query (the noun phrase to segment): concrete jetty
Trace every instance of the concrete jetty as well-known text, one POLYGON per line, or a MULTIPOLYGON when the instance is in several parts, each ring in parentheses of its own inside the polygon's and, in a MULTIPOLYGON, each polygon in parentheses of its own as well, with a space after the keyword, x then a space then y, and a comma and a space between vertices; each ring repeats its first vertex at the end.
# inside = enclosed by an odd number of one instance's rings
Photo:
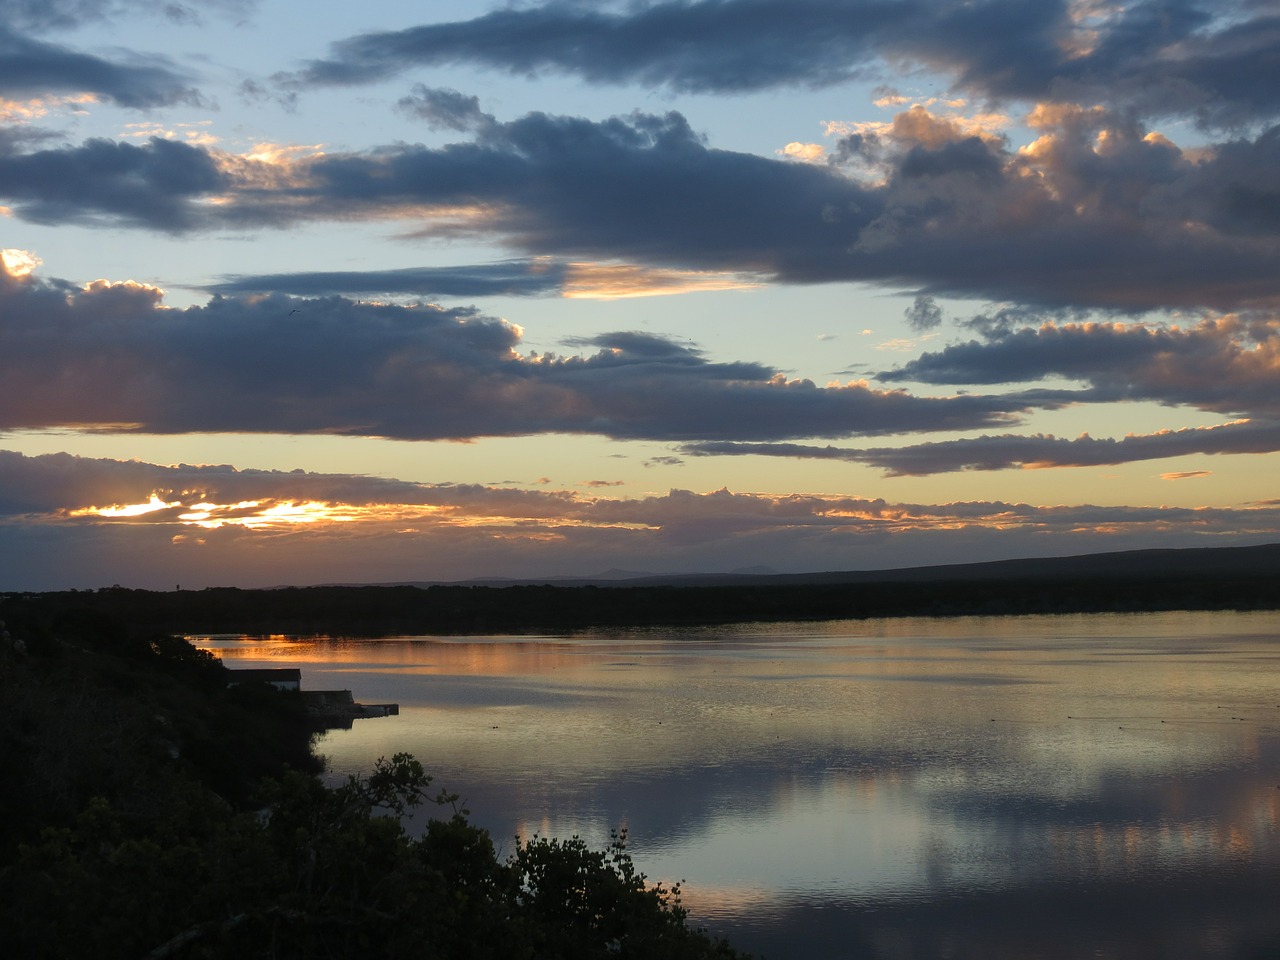
POLYGON ((245 683, 264 683, 287 693, 296 694, 302 698, 309 715, 328 729, 349 729, 355 719, 393 716, 399 715, 398 703, 369 704, 356 702, 351 690, 327 690, 307 691, 301 690, 301 674, 299 668, 227 668, 229 686, 245 683))

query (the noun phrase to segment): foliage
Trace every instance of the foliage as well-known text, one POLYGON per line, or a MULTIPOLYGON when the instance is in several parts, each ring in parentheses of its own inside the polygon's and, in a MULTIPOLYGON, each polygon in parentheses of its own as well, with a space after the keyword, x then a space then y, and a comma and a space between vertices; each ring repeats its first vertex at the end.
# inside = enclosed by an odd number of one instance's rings
POLYGON ((643 958, 688 958, 737 955, 726 944, 713 942, 698 934, 690 934, 686 926, 687 912, 680 904, 680 886, 647 885, 646 877, 637 871, 626 849, 626 832, 614 832, 606 850, 593 850, 578 836, 564 842, 553 838, 536 838, 520 844, 511 862, 521 885, 519 903, 538 929, 542 955, 569 958, 607 956, 643 958))
POLYGON ((7 957, 249 957, 562 958, 572 960, 612 957, 691 958, 737 956, 729 947, 687 927, 676 889, 648 885, 628 856, 622 834, 604 851, 592 850, 581 839, 524 841, 507 861, 497 859, 490 837, 460 814, 429 822, 421 838, 409 837, 397 817, 383 815, 422 803, 430 779, 411 755, 378 761, 372 776, 329 789, 305 774, 289 774, 269 784, 261 812, 235 811, 192 783, 163 818, 142 828, 101 799, 90 802, 71 827, 46 829, 37 843, 27 844, 0 877, 7 957))
POLYGON ((53 633, 35 638, 39 656, 9 657, 0 664, 0 694, 10 709, 0 733, 0 760, 10 775, 3 790, 6 833, 0 833, 0 957, 177 960, 340 957, 502 960, 736 957, 734 950, 688 927, 677 890, 649 884, 632 863, 622 834, 604 851, 591 850, 581 839, 520 841, 511 857, 500 859, 487 832, 470 823, 456 796, 431 789, 432 779, 410 754, 378 760, 370 774, 327 788, 316 777, 308 733, 289 712, 289 694, 227 687, 218 667, 178 639, 138 639, 81 619, 71 641, 53 633), (401 817, 426 803, 440 805, 449 815, 428 819, 419 836, 406 833, 401 817), (300 754, 308 769, 288 769, 284 761, 300 754))

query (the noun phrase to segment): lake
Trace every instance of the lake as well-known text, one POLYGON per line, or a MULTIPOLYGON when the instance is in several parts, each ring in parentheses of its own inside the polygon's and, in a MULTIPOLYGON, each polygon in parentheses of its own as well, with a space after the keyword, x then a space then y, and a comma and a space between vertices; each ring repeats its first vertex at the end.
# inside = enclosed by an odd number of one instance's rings
POLYGON ((1166 613, 752 624, 685 629, 610 630, 555 636, 199 639, 232 666, 299 666, 305 689, 351 688, 362 702, 399 702, 401 714, 325 734, 319 744, 335 777, 369 769, 378 756, 411 751, 506 851, 516 835, 581 836, 603 847, 611 829, 626 827, 634 861, 653 880, 680 880, 694 923, 771 958, 1280 957, 1280 613, 1166 613))

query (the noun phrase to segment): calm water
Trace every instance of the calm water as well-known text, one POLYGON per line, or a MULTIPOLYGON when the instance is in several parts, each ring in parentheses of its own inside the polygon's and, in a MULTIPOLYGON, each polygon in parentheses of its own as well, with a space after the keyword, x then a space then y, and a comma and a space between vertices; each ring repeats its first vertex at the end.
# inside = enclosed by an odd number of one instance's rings
POLYGON ((769 957, 1280 957, 1280 614, 1161 614, 739 625, 706 629, 606 631, 563 636, 369 639, 205 639, 231 666, 300 666, 305 689, 352 688, 360 701, 400 703, 400 717, 357 721, 352 730, 330 732, 319 745, 336 775, 366 770, 377 756, 412 751, 508 850, 515 835, 580 835, 603 845, 611 828, 627 827, 634 858, 651 879, 684 880, 685 901, 697 923, 769 957))

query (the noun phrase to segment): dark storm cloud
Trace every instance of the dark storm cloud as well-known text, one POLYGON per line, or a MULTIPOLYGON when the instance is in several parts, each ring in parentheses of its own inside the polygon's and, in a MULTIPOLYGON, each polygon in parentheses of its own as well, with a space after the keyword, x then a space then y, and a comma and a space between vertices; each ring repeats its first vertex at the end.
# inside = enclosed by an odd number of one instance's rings
POLYGON ((1062 111, 1037 120, 1045 134, 1023 152, 994 137, 969 135, 955 123, 913 107, 885 130, 850 135, 832 165, 804 164, 711 148, 677 112, 594 121, 536 113, 480 128, 471 140, 438 148, 405 145, 268 162, 160 140, 139 147, 102 141, 0 157, 0 197, 21 217, 48 223, 102 220, 164 229, 283 226, 314 220, 392 218, 417 224, 422 234, 485 236, 530 256, 619 262, 685 270, 735 272, 787 283, 863 281, 917 290, 922 297, 948 295, 1138 311, 1168 306, 1228 308, 1280 301, 1280 128, 1190 155, 1131 122, 1096 111, 1062 111), (882 175, 862 180, 844 167, 872 161, 882 175))
POLYGON ((1099 401, 1146 400, 1238 416, 1280 419, 1280 322, 1273 315, 1208 317, 1189 327, 1110 323, 1050 324, 1004 332, 987 341, 972 340, 925 353, 895 369, 876 375, 881 382, 912 381, 935 384, 986 384, 1027 382, 1052 377, 1081 381, 1089 386, 1078 399, 1099 401))
POLYGON ((1280 83, 1280 19, 1271 3, 1153 0, 1112 9, 1083 7, 1063 0, 989 0, 983 3, 864 0, 685 0, 616 6, 561 3, 497 10, 473 19, 356 36, 333 45, 331 56, 277 79, 288 86, 367 83, 410 69, 472 63, 516 74, 568 73, 593 83, 633 83, 688 92, 738 93, 779 86, 825 86, 857 77, 925 66, 951 76, 955 89, 978 97, 1045 100, 1065 97, 1112 104, 1155 116, 1188 115, 1205 124, 1232 124, 1275 117, 1279 105, 1271 93, 1280 83))
POLYGON ((515 260, 502 262, 451 267, 427 267, 374 271, 337 271, 241 276, 230 277, 204 289, 218 293, 277 292, 308 296, 327 294, 408 294, 429 297, 532 296, 555 294, 563 289, 566 272, 565 264, 534 260, 515 260))
POLYGON ((0 427, 92 425, 160 433, 223 431, 372 435, 405 439, 458 439, 550 433, 589 433, 617 438, 758 440, 811 436, 845 437, 924 430, 977 428, 1010 423, 1032 406, 1025 400, 966 396, 934 400, 852 384, 820 387, 807 380, 789 380, 763 363, 712 363, 686 347, 634 332, 601 336, 593 356, 521 355, 518 329, 470 310, 283 297, 215 298, 202 307, 165 309, 158 290, 140 284, 96 282, 81 290, 66 284, 0 276, 0 427))
POLYGON ((1269 453, 1280 451, 1280 421, 1240 421, 1207 428, 1189 428, 1113 439, 1084 436, 1072 439, 1042 435, 1019 436, 1009 434, 924 443, 894 448, 853 449, 791 443, 761 444, 722 442, 704 442, 681 445, 681 452, 693 456, 755 455, 805 459, 835 460, 877 467, 891 476, 920 476, 960 471, 1112 465, 1190 455, 1269 453))
POLYGON ((15 33, 7 26, 0 25, 0 94, 9 97, 37 97, 49 94, 89 93, 130 108, 145 108, 181 103, 198 104, 199 96, 190 85, 190 78, 163 57, 133 55, 115 62, 15 33))

